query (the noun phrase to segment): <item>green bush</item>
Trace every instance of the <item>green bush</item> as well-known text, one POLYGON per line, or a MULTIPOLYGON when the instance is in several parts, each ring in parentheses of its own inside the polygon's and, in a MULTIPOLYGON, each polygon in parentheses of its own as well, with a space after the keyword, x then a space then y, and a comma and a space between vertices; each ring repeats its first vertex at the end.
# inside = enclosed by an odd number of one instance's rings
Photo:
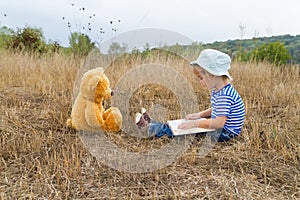
POLYGON ((75 32, 73 32, 69 38, 69 41, 71 52, 72 53, 77 56, 87 56, 95 47, 95 45, 87 35, 81 33, 75 32))
POLYGON ((291 58, 291 56, 287 49, 285 48, 284 44, 278 41, 270 43, 264 44, 263 44, 257 47, 256 49, 252 51, 251 57, 252 61, 258 62, 262 62, 266 61, 277 66, 287 64, 287 63, 291 58))
POLYGON ((8 28, 9 27, 3 26, 0 29, 0 49, 2 49, 6 48, 6 45, 9 40, 10 42, 11 37, 13 33, 13 30, 8 28))
POLYGON ((43 53, 47 51, 46 43, 44 41, 43 34, 41 30, 41 29, 34 28, 28 27, 24 27, 26 28, 18 28, 16 32, 14 32, 10 38, 10 40, 6 42, 6 47, 9 49, 23 51, 25 51, 43 53))

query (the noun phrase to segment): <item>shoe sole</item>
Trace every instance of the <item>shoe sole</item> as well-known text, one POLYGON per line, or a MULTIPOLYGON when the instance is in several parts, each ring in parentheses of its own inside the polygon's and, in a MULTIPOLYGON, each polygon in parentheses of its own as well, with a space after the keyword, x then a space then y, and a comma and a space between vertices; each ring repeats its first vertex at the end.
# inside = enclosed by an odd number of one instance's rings
POLYGON ((136 113, 135 116, 135 123, 137 124, 140 120, 142 116, 142 114, 140 113, 136 113))

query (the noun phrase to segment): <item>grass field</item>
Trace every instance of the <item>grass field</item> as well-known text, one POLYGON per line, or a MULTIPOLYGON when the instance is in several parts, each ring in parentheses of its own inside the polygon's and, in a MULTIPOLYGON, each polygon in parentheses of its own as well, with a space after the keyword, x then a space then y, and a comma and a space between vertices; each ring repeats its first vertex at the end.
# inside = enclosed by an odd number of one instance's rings
MULTIPOLYGON (((280 68, 261 63, 257 65, 249 63, 233 63, 231 73, 234 78, 233 84, 243 98, 246 108, 246 119, 244 128, 239 138, 227 144, 217 144, 205 158, 197 156, 197 148, 202 138, 195 140, 181 158, 163 169, 148 173, 127 173, 112 169, 98 162, 88 151, 76 131, 66 128, 65 123, 71 112, 72 104, 73 85, 78 71, 84 62, 84 60, 58 54, 46 57, 16 53, 0 52, 0 199, 300 199, 300 191, 300 79, 299 66, 280 68)), ((162 146, 170 140, 166 138, 143 140, 137 140, 121 132, 110 137, 118 146, 134 151, 142 151, 153 146, 162 146)), ((135 93, 131 101, 142 99, 146 107, 151 105, 151 100, 161 102, 162 106, 170 110, 179 103, 168 99, 172 94, 165 93, 163 88, 154 87, 145 92, 143 87, 135 93)), ((209 105, 209 92, 202 88, 196 88, 202 110, 209 105)), ((116 76, 129 66, 130 62, 116 63, 116 76)), ((176 61, 163 59, 173 65, 176 69, 176 61)), ((110 76, 113 86, 116 77, 110 76)), ((191 74, 189 78, 192 82, 195 77, 191 74)), ((135 112, 137 108, 133 107, 131 112, 135 112)), ((170 116, 177 116, 172 111, 170 116)))

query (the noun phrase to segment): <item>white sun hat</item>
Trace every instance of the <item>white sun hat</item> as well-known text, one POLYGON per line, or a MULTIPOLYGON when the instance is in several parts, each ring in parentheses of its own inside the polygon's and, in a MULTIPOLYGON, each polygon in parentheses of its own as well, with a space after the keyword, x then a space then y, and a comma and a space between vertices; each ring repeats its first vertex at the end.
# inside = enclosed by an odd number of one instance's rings
POLYGON ((220 76, 224 75, 228 77, 231 81, 232 79, 228 71, 230 68, 231 59, 230 56, 225 53, 221 52, 217 50, 211 49, 204 49, 206 50, 202 50, 199 56, 196 61, 191 62, 190 64, 194 66, 197 65, 198 65, 204 69, 211 74, 216 76, 220 76))

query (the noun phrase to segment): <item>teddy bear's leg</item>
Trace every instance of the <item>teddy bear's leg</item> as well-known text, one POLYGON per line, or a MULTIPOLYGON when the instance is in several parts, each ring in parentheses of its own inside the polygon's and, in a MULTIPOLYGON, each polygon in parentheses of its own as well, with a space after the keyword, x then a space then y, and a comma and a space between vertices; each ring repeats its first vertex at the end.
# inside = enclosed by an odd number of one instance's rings
POLYGON ((110 107, 110 108, 106 110, 103 114, 103 121, 104 119, 105 128, 107 131, 111 131, 116 132, 120 130, 122 125, 122 117, 121 113, 119 109, 115 107, 110 107))
POLYGON ((103 129, 105 125, 104 123, 103 114, 99 108, 99 106, 93 102, 87 102, 87 103, 84 114, 85 119, 89 127, 97 130, 98 129, 103 129))

